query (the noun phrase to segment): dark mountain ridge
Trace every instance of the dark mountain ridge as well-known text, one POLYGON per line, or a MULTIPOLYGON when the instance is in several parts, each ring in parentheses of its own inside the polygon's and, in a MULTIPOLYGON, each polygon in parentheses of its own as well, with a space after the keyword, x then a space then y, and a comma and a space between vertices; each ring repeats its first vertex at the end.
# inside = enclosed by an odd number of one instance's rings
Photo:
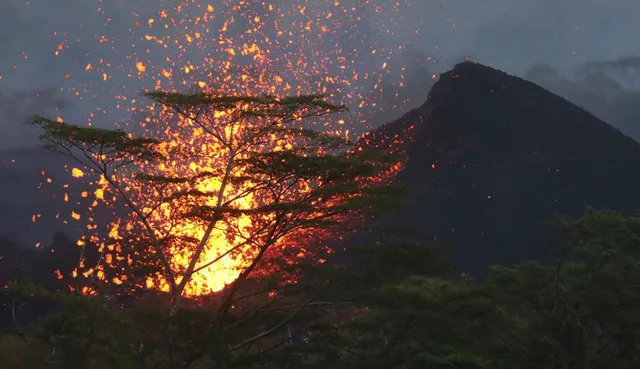
POLYGON ((76 165, 71 159, 49 151, 42 147, 35 147, 30 149, 10 150, 0 151, 0 213, 0 237, 10 239, 22 247, 32 247, 37 243, 47 243, 58 230, 70 235, 77 235, 75 224, 64 224, 62 220, 69 219, 72 210, 78 211, 77 201, 72 197, 70 202, 64 202, 62 198, 64 190, 71 195, 78 194, 84 189, 82 184, 72 179, 70 173, 65 172, 65 167, 70 168, 76 165), (32 222, 32 215, 41 214, 36 222, 32 222), (69 184, 68 190, 63 188, 63 184, 69 184), (60 219, 56 220, 57 213, 60 219))
MULTIPOLYGON (((372 134, 371 141, 405 140, 408 160, 397 178, 400 183, 410 185, 414 190, 405 200, 408 206, 389 217, 380 220, 380 230, 389 229, 391 220, 419 231, 409 239, 420 242, 437 242, 451 245, 454 261, 464 273, 479 276, 485 273, 487 265, 512 263, 532 259, 550 258, 553 245, 549 223, 555 215, 577 217, 589 206, 599 209, 605 208, 630 213, 640 208, 640 173, 636 169, 640 163, 640 144, 584 110, 532 83, 480 64, 465 62, 444 73, 433 87, 425 104, 398 120, 385 125, 372 134)), ((367 241, 385 238, 381 230, 365 237, 367 241)))

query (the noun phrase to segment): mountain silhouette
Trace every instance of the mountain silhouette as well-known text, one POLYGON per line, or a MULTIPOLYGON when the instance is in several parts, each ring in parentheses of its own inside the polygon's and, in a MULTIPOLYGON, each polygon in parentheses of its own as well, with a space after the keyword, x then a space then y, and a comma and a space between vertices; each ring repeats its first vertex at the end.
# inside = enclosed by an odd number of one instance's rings
POLYGON ((30 149, 8 150, 0 151, 0 219, 0 237, 8 239, 23 247, 32 247, 38 243, 46 244, 57 231, 76 236, 78 225, 74 222, 69 222, 71 211, 81 212, 85 205, 79 206, 77 197, 86 188, 83 183, 73 179, 67 170, 78 165, 73 160, 40 147, 28 148, 30 149), (71 195, 69 203, 63 200, 64 193, 71 195), (38 217, 33 219, 34 214, 38 217))
POLYGON ((589 207, 614 210, 629 214, 640 208, 640 144, 584 110, 530 82, 477 63, 465 62, 442 74, 431 90, 428 99, 421 107, 365 136, 362 142, 368 146, 388 148, 390 142, 397 142, 407 158, 404 169, 397 176, 398 183, 409 185, 413 190, 404 200, 406 206, 392 215, 379 219, 378 230, 362 238, 368 242, 389 240, 388 231, 397 224, 415 231, 402 239, 424 243, 437 242, 451 246, 453 260, 461 272, 480 278, 491 264, 507 264, 534 259, 541 260, 551 258, 554 240, 550 223, 555 216, 578 217, 589 207))
POLYGON ((9 283, 14 282, 23 283, 27 282, 34 283, 51 291, 67 291, 71 282, 68 277, 64 278, 59 273, 68 273, 77 265, 80 249, 77 244, 59 231, 53 235, 51 242, 46 245, 36 248, 28 248, 22 247, 10 240, 0 238, 0 287, 3 291, 0 295, 0 333, 11 331, 16 323, 21 325, 37 317, 52 311, 55 306, 53 302, 46 300, 31 301, 27 304, 24 300, 11 293, 5 293, 9 283))

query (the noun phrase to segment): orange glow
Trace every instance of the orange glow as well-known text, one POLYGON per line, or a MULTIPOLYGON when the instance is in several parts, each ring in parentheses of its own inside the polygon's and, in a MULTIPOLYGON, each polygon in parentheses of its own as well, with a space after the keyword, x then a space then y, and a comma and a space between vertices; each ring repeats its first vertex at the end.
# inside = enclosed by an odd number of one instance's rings
POLYGON ((76 168, 72 168, 72 176, 75 178, 80 178, 84 176, 84 172, 80 169, 76 168))
POLYGON ((146 71, 146 65, 143 63, 138 61, 137 63, 136 61, 136 68, 138 69, 139 73, 142 73, 146 71))
MULTIPOLYGON (((404 68, 391 60, 402 48, 379 45, 375 35, 371 35, 372 48, 360 51, 366 58, 375 59, 375 67, 360 70, 356 51, 342 50, 342 44, 362 22, 360 13, 367 11, 379 13, 384 10, 364 0, 355 5, 317 0, 297 0, 293 6, 279 6, 269 2, 222 0, 205 6, 195 0, 180 0, 174 8, 158 9, 153 18, 136 20, 129 28, 140 38, 134 46, 119 45, 117 40, 95 34, 99 47, 126 49, 131 58, 123 66, 107 59, 92 60, 78 66, 88 73, 97 73, 99 81, 136 79, 155 89, 170 91, 183 91, 191 89, 228 95, 289 95, 323 93, 333 102, 347 102, 351 108, 370 109, 375 113, 382 110, 370 92, 373 85, 376 93, 381 90, 386 73, 404 68), (327 49, 326 43, 336 46, 327 49)), ((133 120, 118 123, 119 128, 140 132, 164 142, 166 152, 178 148, 187 151, 193 159, 187 163, 174 158, 162 163, 135 162, 116 179, 148 217, 146 221, 159 239, 169 233, 177 239, 169 244, 172 270, 180 279, 194 249, 178 239, 202 239, 206 231, 202 223, 174 217, 175 208, 186 207, 190 198, 153 208, 154 189, 135 178, 134 174, 141 172, 162 176, 188 177, 220 169, 229 152, 193 122, 161 106, 150 104, 142 106, 134 100, 138 91, 124 91, 120 84, 113 93, 119 109, 137 113, 133 120)), ((216 292, 234 281, 256 254, 256 247, 244 246, 226 256, 222 254, 243 243, 243 232, 249 232, 265 219, 243 215, 230 222, 222 222, 212 233, 197 265, 221 258, 193 276, 185 291, 190 296, 216 292)), ((94 232, 77 244, 83 246, 90 242, 108 254, 98 268, 134 263, 118 252, 125 238, 141 228, 139 215, 105 226, 92 217, 73 212, 72 219, 86 221, 87 232, 94 232)), ((367 128, 369 115, 351 113, 347 116, 321 118, 305 123, 317 130, 334 132, 341 137, 360 134, 367 128)), ((94 187, 79 194, 94 201, 89 210, 94 210, 99 206, 110 207, 120 200, 105 177, 89 183, 94 187)), ((196 188, 185 188, 178 184, 167 187, 170 195, 186 189, 215 193, 223 186, 216 177, 198 182, 196 188)), ((301 234, 280 242, 275 249, 283 251, 294 245, 309 244, 309 249, 324 236, 301 234)), ((378 33, 383 35, 399 21, 398 8, 409 6, 407 1, 395 1, 384 9, 388 23, 378 33)), ((145 287, 167 291, 170 287, 164 277, 157 275, 140 282, 145 287)), ((261 199, 248 192, 236 200, 234 205, 239 208, 253 208, 261 199)), ((231 119, 232 110, 211 112, 211 119, 220 126, 231 119)), ((222 197, 229 198, 247 189, 229 184, 222 197)), ((103 278, 117 285, 132 280, 118 271, 118 275, 103 278)), ((89 173, 73 167, 70 176, 88 181, 89 173)), ((290 147, 290 143, 281 140, 264 149, 275 150, 290 147)), ((292 259, 314 257, 314 251, 294 252, 292 259)), ((210 196, 203 205, 215 206, 218 196, 210 196)), ((83 99, 88 95, 77 91, 91 91, 88 86, 73 90, 83 99)), ((85 266, 78 274, 94 275, 91 266, 85 266)), ((54 48, 56 53, 65 51, 68 45, 61 43, 54 48)), ((399 162, 388 175, 396 174, 403 167, 399 162)), ((80 289, 83 294, 95 294, 91 289, 80 289)), ((402 81, 389 87, 401 88, 402 81)), ((101 6, 99 12, 109 18, 101 6)), ((325 262, 320 255, 316 261, 325 262)), ((408 101, 395 101, 402 105, 408 101)))

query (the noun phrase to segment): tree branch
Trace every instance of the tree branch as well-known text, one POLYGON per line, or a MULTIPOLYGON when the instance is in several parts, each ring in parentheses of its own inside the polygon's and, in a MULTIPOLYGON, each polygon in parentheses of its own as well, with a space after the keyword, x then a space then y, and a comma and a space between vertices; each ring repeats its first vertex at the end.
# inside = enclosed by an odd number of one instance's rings
POLYGON ((279 329, 285 325, 289 322, 309 303, 316 297, 314 296, 306 300, 301 304, 286 318, 276 325, 271 328, 256 335, 246 340, 241 343, 231 347, 231 351, 235 351, 251 343, 271 334, 279 329))

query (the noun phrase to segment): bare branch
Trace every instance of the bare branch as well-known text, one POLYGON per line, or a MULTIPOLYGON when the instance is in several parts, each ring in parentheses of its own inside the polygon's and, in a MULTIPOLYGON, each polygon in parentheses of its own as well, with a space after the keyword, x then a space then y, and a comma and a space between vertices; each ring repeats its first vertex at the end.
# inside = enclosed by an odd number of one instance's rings
POLYGON ((231 351, 235 351, 260 339, 271 334, 279 329, 288 323, 294 318, 296 317, 298 313, 312 301, 316 297, 314 296, 309 298, 299 305, 297 309, 292 312, 289 316, 271 328, 260 333, 246 340, 241 343, 231 347, 231 351))

